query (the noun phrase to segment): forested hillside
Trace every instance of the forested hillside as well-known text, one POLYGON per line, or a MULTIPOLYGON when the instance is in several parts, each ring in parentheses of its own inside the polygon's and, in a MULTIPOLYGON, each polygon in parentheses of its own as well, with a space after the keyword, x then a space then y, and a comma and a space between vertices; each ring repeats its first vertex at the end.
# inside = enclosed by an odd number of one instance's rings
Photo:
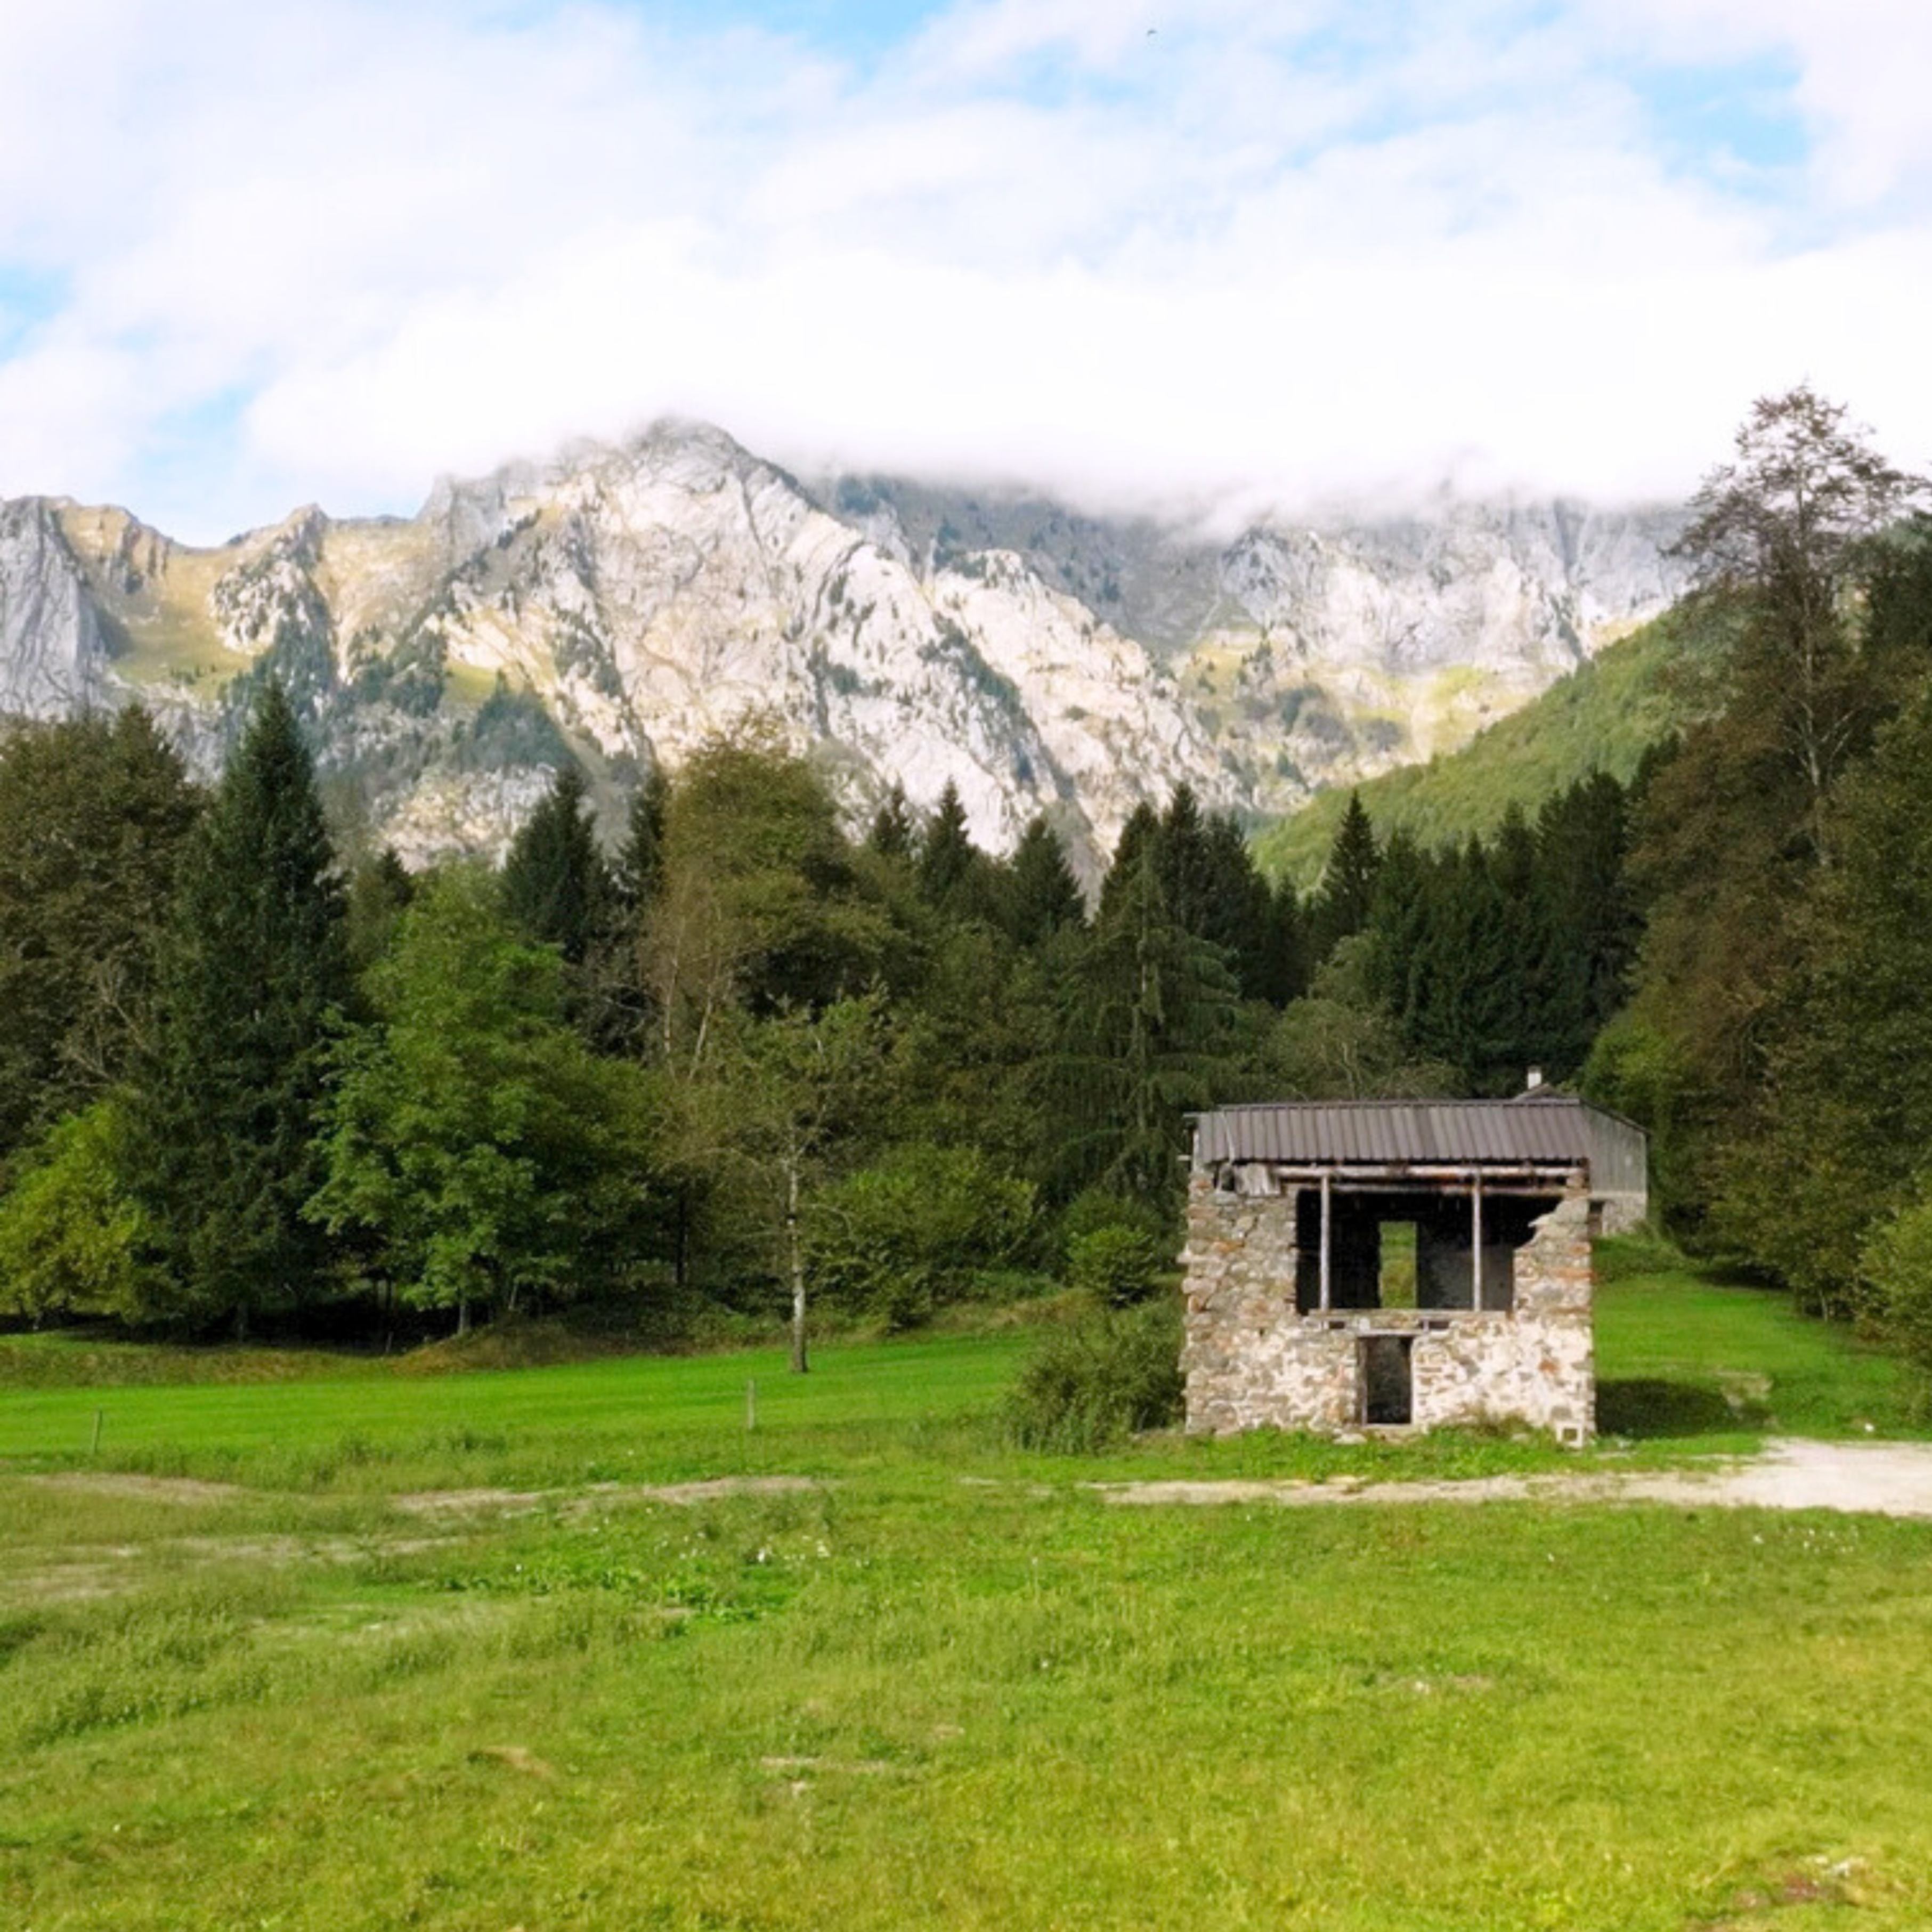
MULTIPOLYGON (((1365 809, 1382 835, 1400 830, 1426 846, 1477 833, 1492 836, 1512 806, 1533 814, 1546 800, 1598 771, 1629 784, 1648 753, 1712 705, 1726 626, 1722 614, 1706 606, 1681 605, 1603 650, 1520 710, 1486 728, 1461 749, 1388 772, 1357 788, 1365 809)), ((1305 890, 1318 882, 1350 796, 1340 789, 1321 793, 1303 809, 1266 827, 1254 840, 1258 860, 1270 876, 1289 878, 1305 890)))
POLYGON ((1188 786, 1130 815, 1091 904, 1046 816, 1002 859, 977 848, 956 790, 922 814, 894 790, 855 838, 820 767, 754 724, 716 736, 639 790, 620 845, 599 843, 583 772, 566 763, 496 868, 466 861, 416 873, 325 814, 299 712, 269 678, 218 786, 202 789, 140 710, 17 728, 0 754, 0 1306, 33 1323, 83 1316, 200 1334, 277 1326, 374 1337, 591 1301, 663 1330, 718 1310, 763 1321, 790 1310, 801 1362, 812 1306, 904 1327, 959 1299, 1010 1298, 1060 1274, 1118 1302, 1144 1294, 1174 1246, 1187 1110, 1243 1097, 1511 1093, 1534 1064, 1652 1128, 1662 1209, 1678 1234, 1755 1265, 1816 1312, 1854 1318, 1932 1357, 1932 526, 1913 516, 1918 491, 1804 390, 1761 405, 1696 501, 1682 549, 1700 585, 1688 609, 1629 642, 1525 726, 1409 780, 1406 811, 1346 802, 1315 884, 1268 884, 1231 814, 1205 811, 1188 786))

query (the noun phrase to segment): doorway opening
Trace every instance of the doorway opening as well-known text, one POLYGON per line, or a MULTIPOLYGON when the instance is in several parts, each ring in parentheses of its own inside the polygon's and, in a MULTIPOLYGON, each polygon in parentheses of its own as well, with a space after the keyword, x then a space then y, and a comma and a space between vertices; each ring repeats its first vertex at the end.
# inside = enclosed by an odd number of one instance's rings
POLYGON ((1364 1336, 1359 1342, 1364 1423, 1370 1426, 1407 1426, 1413 1421, 1412 1337, 1388 1335, 1364 1336))

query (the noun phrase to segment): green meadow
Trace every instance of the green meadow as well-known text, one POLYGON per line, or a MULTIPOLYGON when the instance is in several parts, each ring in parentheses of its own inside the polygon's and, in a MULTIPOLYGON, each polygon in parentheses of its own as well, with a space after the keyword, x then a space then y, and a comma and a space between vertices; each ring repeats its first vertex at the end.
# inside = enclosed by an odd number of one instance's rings
POLYGON ((1030 1340, 1014 1332, 826 1347, 802 1380, 773 1351, 423 1375, 420 1364, 140 1350, 47 1336, 0 1343, 0 1918, 25 1928, 1254 1926, 1452 1932, 1924 1928, 1932 1906, 1932 1523, 1646 1504, 1133 1507, 1102 1484, 1168 1475, 1447 1476, 1667 1462, 1749 1449, 1769 1432, 1896 1436, 1920 1428, 1916 1393, 1894 1365, 1760 1294, 1624 1252, 1603 1292, 1599 1354, 1610 1437, 1583 1458, 1506 1438, 1439 1438, 1409 1447, 1148 1438, 1092 1460, 1025 1455, 1006 1444, 998 1412, 1030 1340))

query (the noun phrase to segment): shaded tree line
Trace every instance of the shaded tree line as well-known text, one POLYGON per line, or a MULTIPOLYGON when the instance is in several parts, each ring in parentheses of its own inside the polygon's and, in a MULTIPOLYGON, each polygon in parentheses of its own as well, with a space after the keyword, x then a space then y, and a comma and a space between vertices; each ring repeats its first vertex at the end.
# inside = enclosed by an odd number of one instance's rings
POLYGON ((411 875, 390 853, 337 850, 295 711, 270 682, 219 784, 204 794, 139 712, 16 730, 0 753, 0 1306, 23 1319, 104 1317, 192 1332, 412 1329, 594 1300, 671 1318, 694 1307, 798 1312, 818 1294, 901 1324, 963 1293, 1007 1293, 1110 1230, 1150 1270, 1174 1206, 1186 1113, 1256 1078, 1259 1042, 1304 976, 1300 906, 1256 874, 1238 826, 1186 793, 1136 815, 1090 904, 1060 838, 1042 818, 1000 860, 977 848, 952 788, 924 815, 894 792, 854 838, 818 770, 754 727, 641 786, 614 844, 600 838, 584 774, 566 764, 496 868, 472 862, 411 875))

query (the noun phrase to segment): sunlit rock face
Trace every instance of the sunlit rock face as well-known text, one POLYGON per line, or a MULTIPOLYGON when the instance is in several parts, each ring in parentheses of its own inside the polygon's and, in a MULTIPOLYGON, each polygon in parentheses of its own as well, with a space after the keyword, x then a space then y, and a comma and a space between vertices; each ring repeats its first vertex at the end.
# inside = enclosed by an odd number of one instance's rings
POLYGON ((1222 544, 1150 519, 1093 519, 1038 499, 984 496, 885 478, 802 482, 705 426, 663 424, 621 448, 594 444, 437 489, 415 518, 333 521, 313 508, 214 550, 178 546, 122 512, 32 499, 0 505, 0 712, 43 718, 139 698, 205 771, 214 769, 259 680, 280 678, 308 718, 343 814, 418 864, 461 851, 498 851, 563 757, 578 758, 609 812, 652 764, 675 767, 707 737, 757 722, 818 763, 855 819, 896 782, 920 806, 956 785, 978 841, 1002 851, 1036 812, 1048 814, 1090 877, 1135 806, 1190 782, 1208 804, 1258 815, 1291 808, 1313 789, 1446 748, 1542 688, 1609 637, 1661 609, 1676 590, 1661 517, 1444 504, 1438 513, 1318 532, 1268 524, 1222 544))

